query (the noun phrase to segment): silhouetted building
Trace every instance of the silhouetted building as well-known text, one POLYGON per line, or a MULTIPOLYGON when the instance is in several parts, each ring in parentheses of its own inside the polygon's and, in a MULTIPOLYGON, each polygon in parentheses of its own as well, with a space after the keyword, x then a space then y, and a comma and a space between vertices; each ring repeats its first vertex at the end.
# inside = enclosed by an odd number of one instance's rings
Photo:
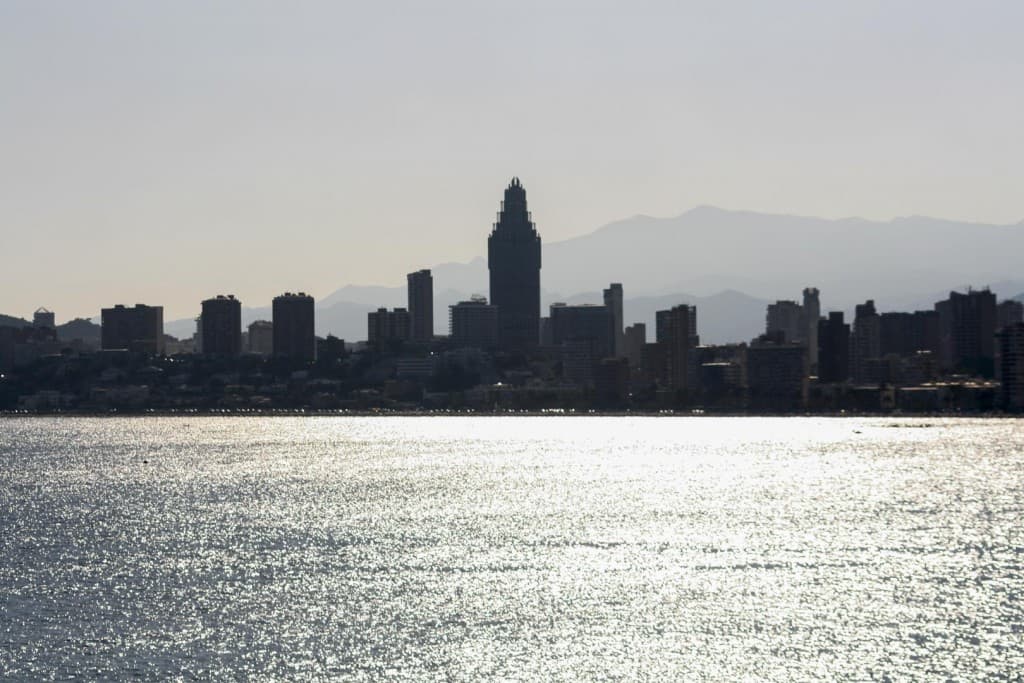
POLYGON ((467 301, 460 302, 449 307, 449 330, 450 340, 456 348, 464 348, 491 349, 496 347, 498 343, 499 320, 497 307, 489 305, 485 297, 476 296, 467 301))
POLYGON ((818 288, 805 288, 803 291, 802 324, 804 331, 803 339, 808 349, 808 362, 812 373, 817 372, 818 362, 818 323, 820 319, 820 294, 818 288))
POLYGON ((980 375, 984 377, 993 377, 994 369, 996 318, 996 296, 987 289, 978 291, 970 290, 965 294, 951 291, 949 299, 934 304, 939 315, 941 352, 940 359, 945 370, 980 375))
POLYGON ((997 374, 1000 384, 998 405, 1004 410, 1011 412, 1019 412, 1024 411, 1024 323, 1017 322, 1004 327, 997 333, 998 353, 998 363, 997 374))
POLYGON ((328 334, 326 338, 317 338, 317 364, 328 365, 336 364, 347 356, 347 351, 344 340, 328 334))
POLYGON ((840 312, 830 312, 827 319, 820 320, 818 326, 818 375, 819 381, 828 383, 845 382, 849 377, 850 360, 849 356, 850 334, 850 326, 844 322, 844 314, 840 312))
POLYGON ((997 330, 1018 323, 1024 322, 1024 302, 1011 299, 999 302, 997 309, 997 321, 996 326, 997 330))
POLYGON ((540 345, 546 347, 551 347, 553 344, 553 335, 550 317, 542 316, 540 320, 540 345))
POLYGON ((591 386, 593 382, 595 364, 602 359, 612 356, 613 338, 613 330, 610 311, 607 307, 595 305, 567 305, 563 303, 555 303, 550 308, 550 323, 552 335, 552 344, 560 349, 564 379, 568 381, 583 386, 591 386))
POLYGON ((424 269, 407 275, 408 312, 410 317, 409 338, 416 342, 428 342, 432 340, 434 332, 433 297, 433 281, 430 269, 424 269))
POLYGON ((613 407, 625 404, 629 396, 629 385, 630 373, 628 360, 624 357, 615 357, 600 359, 594 368, 594 396, 596 404, 606 407, 613 407))
POLYGON ((56 329, 54 313, 44 308, 38 308, 33 315, 33 326, 38 327, 42 327, 56 329))
POLYGON ((624 335, 624 355, 629 361, 631 368, 635 369, 640 367, 642 363, 643 348, 646 343, 646 325, 643 323, 636 323, 633 325, 625 328, 624 335))
POLYGON ((377 344, 407 341, 410 337, 411 318, 409 312, 403 308, 396 308, 389 312, 386 308, 380 308, 376 311, 368 313, 368 343, 377 344))
POLYGON ((316 360, 315 313, 314 298, 302 292, 296 294, 289 292, 274 298, 272 303, 273 329, 273 351, 275 356, 311 361, 316 360))
POLYGON ((612 328, 612 356, 625 356, 623 321, 623 289, 621 283, 611 283, 608 288, 603 291, 604 306, 609 310, 612 328))
MULTIPOLYGON (((670 309, 669 310, 656 311, 655 318, 656 322, 655 335, 655 342, 667 341, 670 333, 670 326, 672 314, 670 309)), ((697 324, 697 307, 694 305, 687 305, 689 319, 688 321, 690 340, 690 347, 697 347, 700 343, 697 324)))
POLYGON ((692 362, 695 366, 695 388, 693 392, 702 406, 734 409, 739 409, 745 407, 746 389, 746 365, 748 348, 746 344, 727 344, 721 345, 700 346, 692 350, 692 362))
POLYGON ((881 358, 881 337, 880 318, 876 310, 873 300, 869 300, 864 303, 856 306, 850 347, 851 373, 854 382, 871 382, 870 374, 867 370, 869 360, 881 358))
POLYGON ((665 346, 665 367, 662 379, 665 386, 677 393, 677 397, 685 397, 689 391, 691 370, 689 361, 690 350, 698 345, 698 338, 691 326, 696 319, 696 308, 688 305, 678 305, 666 311, 656 311, 659 339, 658 343, 665 346))
POLYGON ((220 295, 202 302, 201 324, 202 330, 202 353, 210 355, 237 355, 241 353, 241 303, 232 295, 220 295))
POLYGON ((490 277, 490 296, 492 304, 498 308, 500 346, 506 349, 521 350, 534 347, 539 343, 541 241, 527 208, 526 193, 518 178, 514 178, 506 189, 498 218, 488 239, 488 265, 490 277))
POLYGON ((273 354, 273 323, 265 320, 256 320, 248 326, 248 347, 247 349, 249 353, 268 356, 273 354))
POLYGON ((12 370, 15 366, 15 350, 17 342, 17 329, 11 326, 0 326, 0 372, 6 372, 12 370))
POLYGON ((585 340, 591 343, 594 358, 598 359, 613 356, 613 330, 610 311, 606 306, 590 305, 567 305, 563 303, 555 303, 550 308, 550 321, 552 333, 552 344, 558 346, 567 341, 576 341, 585 340))
POLYGON ((920 351, 926 351, 939 354, 939 315, 934 311, 918 311, 913 313, 901 312, 882 313, 879 320, 880 332, 880 356, 889 355, 909 356, 920 351))
POLYGON ((795 301, 781 300, 767 306, 765 334, 770 335, 782 332, 785 342, 804 342, 807 336, 804 321, 804 312, 802 306, 795 301))
POLYGON ((595 354, 593 342, 588 339, 575 338, 563 340, 559 345, 559 354, 562 366, 562 378, 567 382, 585 388, 592 387, 594 382, 594 371, 596 363, 600 360, 600 356, 595 354))
POLYGON ((803 409, 806 405, 808 393, 808 370, 807 351, 805 345, 784 342, 780 333, 773 338, 766 336, 752 342, 747 352, 747 378, 750 407, 758 410, 777 411, 790 411, 803 409))
POLYGON ((164 350, 163 317, 163 306, 150 306, 139 304, 130 309, 122 305, 101 309, 101 347, 104 351, 121 349, 158 355, 162 355, 164 350))

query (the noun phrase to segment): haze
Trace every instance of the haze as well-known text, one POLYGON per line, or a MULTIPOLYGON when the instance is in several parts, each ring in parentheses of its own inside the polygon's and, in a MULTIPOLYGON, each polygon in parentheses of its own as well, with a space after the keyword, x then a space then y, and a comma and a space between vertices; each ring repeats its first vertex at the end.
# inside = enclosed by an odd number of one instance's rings
POLYGON ((140 302, 166 306, 165 320, 197 314, 200 299, 223 292, 260 306, 284 290, 305 290, 321 298, 344 284, 399 285, 407 271, 480 256, 504 186, 516 174, 528 188, 531 210, 546 244, 591 232, 605 223, 640 213, 674 217, 697 205, 837 218, 857 215, 879 220, 913 213, 1009 225, 1024 218, 1021 112, 1024 108, 1024 4, 1017 2, 818 2, 454 2, 410 3, 106 2, 72 3, 6 2, 0 5, 0 313, 27 315, 39 305, 56 310, 59 319, 97 315, 101 306, 140 302))

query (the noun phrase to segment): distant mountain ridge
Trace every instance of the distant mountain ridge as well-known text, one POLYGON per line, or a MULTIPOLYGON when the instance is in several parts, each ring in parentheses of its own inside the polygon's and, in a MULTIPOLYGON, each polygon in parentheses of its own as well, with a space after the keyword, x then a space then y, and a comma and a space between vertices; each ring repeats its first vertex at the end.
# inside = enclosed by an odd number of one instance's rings
MULTIPOLYGON (((541 276, 543 312, 554 301, 601 303, 600 291, 611 282, 622 282, 625 290, 625 322, 653 322, 653 310, 684 302, 698 305, 698 328, 704 342, 747 341, 764 329, 764 305, 777 299, 799 299, 805 286, 819 287, 823 314, 829 310, 852 311, 854 304, 873 298, 881 311, 928 309, 954 289, 991 286, 1000 298, 1016 297, 1024 300, 1024 273, 1020 254, 1024 253, 1024 221, 1008 226, 913 216, 878 222, 860 218, 828 219, 730 210, 701 206, 669 219, 640 215, 612 222, 582 236, 544 244, 541 276)), ((366 312, 382 307, 406 306, 405 284, 402 280, 395 287, 347 285, 317 300, 317 331, 355 341, 366 337, 366 312)), ((432 267, 435 289, 435 332, 447 332, 447 307, 476 293, 488 295, 488 276, 485 258, 479 257, 465 263, 443 263, 432 267)), ((179 337, 190 337, 196 328, 193 319, 167 321, 166 332, 179 337)), ((270 318, 270 306, 243 309, 243 323, 270 318)), ((486 245, 486 226, 481 226, 480 252, 486 245)), ((544 235, 544 217, 538 217, 538 230, 544 235)))

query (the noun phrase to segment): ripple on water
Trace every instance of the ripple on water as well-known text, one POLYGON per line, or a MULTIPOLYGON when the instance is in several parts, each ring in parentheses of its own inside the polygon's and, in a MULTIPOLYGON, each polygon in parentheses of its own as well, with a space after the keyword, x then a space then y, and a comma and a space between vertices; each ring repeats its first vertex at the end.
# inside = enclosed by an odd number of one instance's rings
POLYGON ((919 420, 608 418, 192 418, 0 420, 0 678, 104 677, 285 678, 740 679, 1008 679, 1024 671, 1024 508, 1024 422, 1008 420, 919 420))

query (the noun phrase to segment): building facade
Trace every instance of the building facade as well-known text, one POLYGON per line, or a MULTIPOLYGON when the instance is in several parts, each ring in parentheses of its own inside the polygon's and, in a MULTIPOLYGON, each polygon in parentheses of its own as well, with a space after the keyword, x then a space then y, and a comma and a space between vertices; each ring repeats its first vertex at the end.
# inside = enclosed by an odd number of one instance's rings
POLYGON ((116 350, 121 349, 159 355, 164 354, 163 315, 163 306, 150 306, 139 304, 131 308, 119 305, 101 310, 101 349, 106 350, 116 350))
POLYGON ((880 317, 877 313, 873 300, 868 300, 863 304, 856 305, 850 348, 851 377, 856 382, 871 382, 874 374, 868 371, 872 361, 881 358, 881 324, 880 317))
POLYGON ((415 342, 428 342, 432 340, 434 333, 434 316, 433 283, 432 275, 430 269, 424 269, 407 275, 407 286, 408 310, 410 319, 409 328, 409 338, 415 342))
POLYGON ((238 355, 242 352, 241 303, 232 295, 220 295, 216 297, 202 301, 201 323, 202 353, 212 355, 238 355))
POLYGON ((595 360, 613 356, 613 328, 611 311, 605 306, 585 304, 581 305, 567 305, 563 303, 555 303, 550 308, 550 319, 552 342, 553 346, 559 346, 568 341, 586 341, 590 343, 595 360))
POLYGON ((785 300, 780 300, 767 306, 765 334, 771 336, 781 333, 786 342, 805 342, 807 335, 803 307, 795 301, 785 300))
POLYGON ((840 311, 834 311, 829 313, 828 317, 819 321, 818 330, 818 369, 817 374, 819 381, 827 383, 835 383, 844 382, 849 379, 850 360, 849 356, 850 334, 850 326, 844 322, 844 314, 840 311))
POLYGON ((38 308, 33 315, 33 326, 38 327, 42 327, 54 329, 56 328, 54 313, 45 308, 38 308))
POLYGON ((619 357, 625 357, 625 350, 623 322, 623 288, 621 283, 612 283, 603 292, 604 306, 609 310, 612 328, 612 355, 619 357))
POLYGON ((999 407, 1009 412, 1024 412, 1024 323, 1018 322, 1003 327, 997 334, 998 354, 997 376, 1000 383, 999 398, 999 407))
POLYGON ((488 239, 488 262, 491 304, 497 308, 499 324, 499 343, 502 348, 512 351, 523 351, 534 347, 539 343, 541 239, 532 221, 527 206, 526 193, 518 178, 514 178, 506 189, 497 220, 488 239))
POLYGON ((747 378, 750 407, 758 410, 779 411, 801 410, 806 406, 808 395, 808 363, 807 348, 802 344, 796 344, 779 341, 782 336, 776 336, 774 340, 764 339, 753 341, 747 352, 747 378))
POLYGON ((663 347, 664 367, 661 383, 680 397, 684 397, 688 394, 691 384, 690 380, 695 370, 690 367, 690 353, 700 342, 692 325, 696 320, 696 307, 685 305, 679 305, 667 310, 656 312, 656 321, 658 329, 658 344, 663 347))
POLYGON ((449 307, 449 330, 450 340, 456 348, 473 348, 486 350, 496 348, 499 338, 499 319, 497 306, 489 305, 486 298, 477 296, 449 307))
POLYGON ((1019 301, 1012 299, 999 302, 997 309, 997 330, 1018 323, 1024 322, 1024 302, 1019 301))
POLYGON ((273 354, 273 323, 265 320, 256 320, 248 326, 247 352, 254 354, 268 356, 273 354))
POLYGON ((803 289, 802 323, 804 330, 804 340, 808 349, 808 363, 812 373, 817 372, 818 362, 818 323, 821 317, 820 300, 820 291, 816 288, 811 287, 803 289))
POLYGON ((299 360, 312 361, 316 359, 315 314, 314 298, 302 292, 296 293, 288 292, 273 299, 272 307, 273 325, 273 355, 299 360))
POLYGON ((624 355, 629 361, 630 367, 635 369, 640 367, 642 362, 643 349, 646 343, 646 327, 645 323, 636 323, 625 328, 624 333, 624 355))
POLYGON ((994 376, 995 338, 997 319, 995 294, 988 290, 970 290, 966 293, 951 292, 948 299, 934 304, 939 316, 940 336, 940 360, 945 370, 990 378, 994 376))
POLYGON ((370 344, 377 344, 408 341, 410 339, 411 319, 410 312, 403 308, 396 308, 389 312, 386 308, 380 308, 376 311, 369 312, 367 317, 368 323, 367 339, 370 344))

